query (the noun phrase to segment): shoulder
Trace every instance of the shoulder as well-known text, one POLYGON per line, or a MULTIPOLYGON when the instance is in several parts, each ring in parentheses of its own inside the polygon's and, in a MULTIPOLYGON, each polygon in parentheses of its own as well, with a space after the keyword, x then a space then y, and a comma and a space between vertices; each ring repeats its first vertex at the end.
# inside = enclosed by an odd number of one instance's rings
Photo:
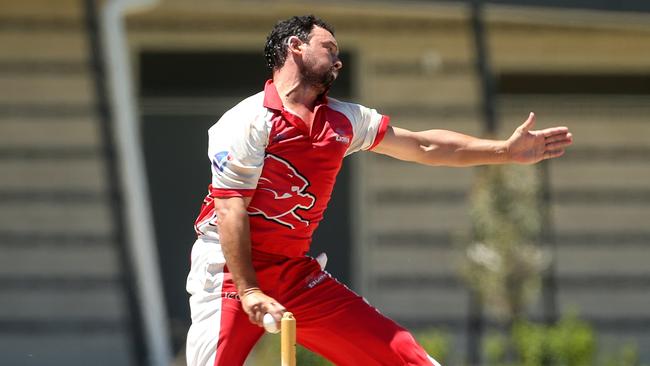
POLYGON ((253 127, 262 128, 266 123, 268 110, 263 105, 264 92, 260 92, 243 100, 223 114, 219 120, 209 129, 209 133, 225 128, 246 128, 253 127))
POLYGON ((357 120, 361 115, 363 106, 359 104, 341 101, 337 99, 328 97, 328 107, 336 111, 345 115, 353 122, 357 120))
POLYGON ((358 127, 367 125, 371 123, 382 116, 375 110, 357 103, 345 102, 332 98, 328 98, 328 104, 330 108, 343 114, 349 119, 353 126, 358 127))
POLYGON ((264 92, 260 92, 246 98, 240 102, 232 108, 226 113, 241 114, 251 114, 266 110, 267 109, 263 106, 264 92))
POLYGON ((226 121, 236 119, 241 120, 250 119, 256 116, 264 113, 266 109, 263 105, 263 92, 260 92, 245 99, 241 101, 236 105, 224 113, 217 123, 222 121, 226 121))

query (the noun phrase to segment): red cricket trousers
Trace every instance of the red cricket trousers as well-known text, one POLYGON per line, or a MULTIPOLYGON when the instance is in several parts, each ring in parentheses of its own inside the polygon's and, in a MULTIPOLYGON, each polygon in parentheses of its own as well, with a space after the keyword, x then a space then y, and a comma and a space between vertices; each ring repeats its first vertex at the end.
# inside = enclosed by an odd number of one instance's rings
MULTIPOLYGON (((317 261, 310 257, 287 258, 254 251, 253 260, 260 287, 265 293, 274 298, 295 315, 297 327, 297 342, 306 348, 321 355, 337 365, 390 366, 413 365, 439 365, 422 348, 407 330, 381 314, 361 297, 333 278, 321 268, 317 261)), ((251 323, 242 308, 230 274, 227 270, 219 244, 198 239, 192 251, 192 268, 188 277, 187 290, 191 295, 192 325, 188 333, 186 354, 188 366, 238 366, 243 364, 254 345, 264 333, 264 329, 251 323)))

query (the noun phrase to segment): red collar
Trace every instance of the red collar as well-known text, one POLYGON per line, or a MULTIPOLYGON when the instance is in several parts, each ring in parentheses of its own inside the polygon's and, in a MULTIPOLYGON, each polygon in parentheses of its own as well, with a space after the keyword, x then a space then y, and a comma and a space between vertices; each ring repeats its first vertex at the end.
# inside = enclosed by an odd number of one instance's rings
MULTIPOLYGON (((275 110, 282 112, 284 109, 281 99, 274 84, 272 78, 266 81, 264 89, 264 99, 263 103, 264 107, 275 110)), ((328 104, 327 91, 317 98, 316 103, 316 107, 322 104, 326 105, 328 104)))
POLYGON ((263 103, 264 107, 275 110, 279 111, 283 111, 283 105, 276 88, 275 87, 272 78, 266 81, 264 89, 264 99, 263 103))

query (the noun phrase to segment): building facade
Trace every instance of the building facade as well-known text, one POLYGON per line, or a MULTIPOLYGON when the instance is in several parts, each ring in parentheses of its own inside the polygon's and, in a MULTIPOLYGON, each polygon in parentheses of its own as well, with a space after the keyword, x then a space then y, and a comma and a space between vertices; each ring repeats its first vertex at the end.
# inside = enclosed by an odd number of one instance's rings
MULTIPOLYGON (((180 352, 189 320, 184 284, 193 236, 192 223, 209 180, 209 170, 205 155, 207 128, 240 99, 261 90, 267 74, 261 53, 265 36, 276 21, 296 14, 314 13, 333 24, 346 65, 334 95, 370 106, 391 116, 393 125, 413 129, 445 128, 480 136, 485 130, 481 107, 482 99, 470 9, 462 4, 367 2, 346 3, 186 1, 168 0, 126 18, 129 52, 139 107, 141 135, 158 246, 159 261, 174 351, 180 352)), ((128 281, 130 274, 114 206, 104 145, 112 140, 102 135, 84 1, 1 2, 0 53, 0 218, 0 358, 11 364, 37 364, 47 358, 50 364, 139 364, 147 359, 137 307, 132 306, 138 292, 128 281)), ((650 291, 650 185, 650 82, 650 19, 639 14, 493 6, 486 6, 484 16, 489 63, 494 79, 498 137, 505 138, 532 110, 537 113, 539 127, 565 123, 573 130, 576 142, 562 159, 549 163, 550 221, 555 251, 555 295, 559 314, 574 308, 595 326, 603 350, 631 340, 637 343, 643 360, 650 361, 650 291)), ((458 242, 471 228, 467 195, 474 183, 474 169, 429 168, 392 160, 373 153, 357 153, 346 161, 334 199, 314 246, 329 253, 332 271, 386 314, 413 329, 433 326, 450 332, 462 360, 468 337, 466 329, 470 313, 469 293, 457 275, 458 242)), ((543 315, 543 300, 529 310, 534 318, 543 315)))

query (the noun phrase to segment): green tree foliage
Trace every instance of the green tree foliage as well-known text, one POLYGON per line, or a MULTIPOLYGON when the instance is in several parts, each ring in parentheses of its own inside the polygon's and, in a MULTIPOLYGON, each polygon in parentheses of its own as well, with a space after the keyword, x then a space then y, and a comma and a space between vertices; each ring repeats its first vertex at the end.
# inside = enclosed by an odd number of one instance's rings
POLYGON ((548 263, 548 256, 535 244, 540 236, 542 214, 539 198, 539 181, 535 168, 527 166, 490 166, 481 169, 471 195, 471 205, 470 214, 473 226, 473 239, 471 244, 465 247, 460 269, 462 278, 480 297, 482 301, 492 315, 508 323, 520 317, 528 304, 539 291, 541 274, 548 263))
POLYGON ((425 351, 443 365, 449 364, 449 360, 451 340, 448 334, 437 329, 426 329, 413 333, 416 340, 421 344, 425 351))
POLYGON ((596 339, 591 326, 574 315, 569 315, 564 317, 556 324, 549 326, 519 320, 512 328, 512 337, 521 366, 540 366, 544 365, 565 366, 589 366, 594 365, 596 349, 596 339))

